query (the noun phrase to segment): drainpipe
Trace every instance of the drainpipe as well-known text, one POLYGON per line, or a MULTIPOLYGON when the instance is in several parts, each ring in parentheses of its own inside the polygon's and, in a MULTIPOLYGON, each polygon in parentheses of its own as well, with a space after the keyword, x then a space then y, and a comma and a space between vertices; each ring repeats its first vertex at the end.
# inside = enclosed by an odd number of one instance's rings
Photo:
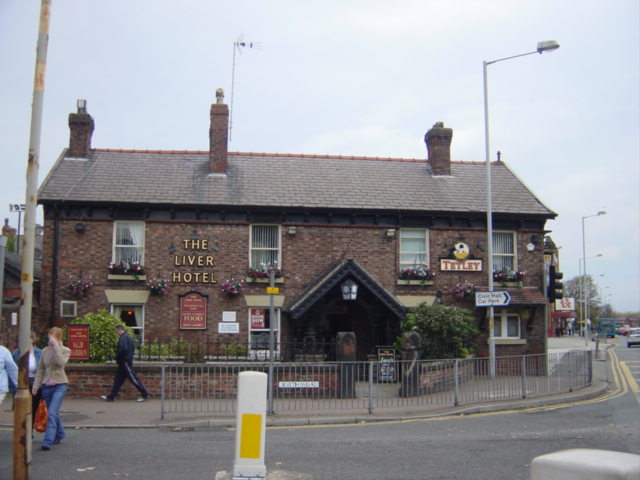
POLYGON ((56 299, 57 293, 58 267, 59 244, 60 220, 60 213, 58 207, 54 206, 53 242, 52 266, 51 279, 51 300, 49 320, 49 327, 55 326, 56 299))

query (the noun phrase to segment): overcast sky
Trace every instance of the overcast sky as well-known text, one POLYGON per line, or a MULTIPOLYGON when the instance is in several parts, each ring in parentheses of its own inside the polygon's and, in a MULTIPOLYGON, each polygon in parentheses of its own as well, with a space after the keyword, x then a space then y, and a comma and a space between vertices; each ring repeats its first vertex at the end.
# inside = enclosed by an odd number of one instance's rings
MULTIPOLYGON (((532 55, 489 65, 489 103, 492 158, 499 149, 503 159, 558 217, 546 224, 560 250, 565 280, 577 275, 582 251, 582 218, 606 209, 606 215, 585 219, 587 269, 616 311, 640 311, 640 212, 639 0, 458 0, 451 2, 427 0, 217 1, 197 0, 53 0, 47 65, 39 176, 39 185, 68 141, 68 114, 76 110, 76 99, 83 98, 96 123, 92 146, 99 148, 208 150, 209 106, 215 102, 215 88, 225 88, 227 103, 231 104, 234 41, 258 42, 260 48, 245 47, 235 55, 231 151, 427 158, 423 135, 438 120, 453 129, 452 159, 484 162, 482 62, 534 51, 539 40, 557 40, 562 47, 553 53, 532 55)), ((0 0, 0 153, 3 164, 0 187, 0 211, 15 227, 18 215, 9 211, 9 203, 24 203, 36 43, 40 4, 39 0, 0 0)))

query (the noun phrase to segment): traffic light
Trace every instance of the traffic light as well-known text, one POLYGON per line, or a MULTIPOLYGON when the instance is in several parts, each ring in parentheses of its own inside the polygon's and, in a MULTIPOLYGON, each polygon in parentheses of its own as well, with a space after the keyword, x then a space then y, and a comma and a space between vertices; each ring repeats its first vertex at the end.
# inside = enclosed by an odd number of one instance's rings
POLYGON ((549 303, 553 303, 557 299, 563 299, 563 283, 559 281, 563 278, 563 273, 559 272, 556 272, 556 269, 554 265, 550 265, 548 271, 547 294, 547 298, 549 303))

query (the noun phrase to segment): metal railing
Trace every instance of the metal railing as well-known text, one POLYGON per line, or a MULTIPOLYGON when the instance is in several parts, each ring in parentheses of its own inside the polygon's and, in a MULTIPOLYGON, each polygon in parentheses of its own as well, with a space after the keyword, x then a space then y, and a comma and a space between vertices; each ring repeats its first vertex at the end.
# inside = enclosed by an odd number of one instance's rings
POLYGON ((360 413, 389 412, 399 408, 410 410, 424 410, 481 403, 522 399, 569 392, 588 386, 592 379, 592 357, 589 351, 571 351, 550 354, 494 358, 496 368, 490 369, 490 358, 482 358, 409 362, 402 361, 340 362, 252 363, 248 362, 199 364, 165 364, 162 368, 161 403, 161 418, 170 413, 212 414, 220 416, 232 416, 235 412, 237 376, 240 372, 249 370, 269 373, 271 364, 272 374, 270 380, 273 391, 273 410, 267 413, 310 415, 331 411, 360 413))
MULTIPOLYGON (((250 346, 245 343, 222 341, 206 338, 196 341, 187 342, 180 339, 164 340, 158 339, 138 345, 135 355, 135 360, 142 361, 178 361, 190 363, 246 361, 254 362, 269 361, 268 333, 266 338, 253 336, 250 346)), ((285 362, 296 361, 322 361, 335 359, 335 342, 303 341, 305 342, 275 342, 273 361, 285 362)))

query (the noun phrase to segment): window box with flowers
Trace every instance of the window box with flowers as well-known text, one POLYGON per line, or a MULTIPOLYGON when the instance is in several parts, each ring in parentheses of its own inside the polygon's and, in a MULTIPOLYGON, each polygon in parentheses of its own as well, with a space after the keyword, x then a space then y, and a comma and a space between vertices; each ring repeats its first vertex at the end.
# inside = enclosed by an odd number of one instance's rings
POLYGON ((245 288, 244 280, 235 280, 232 278, 229 280, 225 280, 221 285, 221 291, 231 297, 233 297, 242 294, 245 288))
POLYGON ((80 278, 69 283, 68 287, 72 295, 79 297, 86 295, 89 290, 93 285, 93 283, 90 279, 80 278))
POLYGON ((160 279, 154 278, 147 282, 147 286, 153 295, 167 295, 169 290, 169 281, 165 279, 160 279))
POLYGON ((452 291, 454 295, 457 299, 467 299, 475 295, 475 288, 474 284, 468 281, 458 282, 453 288, 452 291))
POLYGON ((429 269, 427 265, 419 265, 411 268, 406 268, 399 271, 397 283, 399 285, 433 285, 434 274, 429 269))
POLYGON ((261 264, 256 268, 250 267, 247 271, 247 276, 245 280, 246 282, 265 283, 269 282, 271 270, 274 274, 275 283, 283 283, 283 275, 281 270, 277 268, 274 264, 264 265, 266 264, 261 264))
POLYGON ((146 272, 144 267, 137 262, 133 262, 129 260, 122 260, 117 263, 110 263, 108 269, 108 279, 113 280, 146 280, 146 272))
POLYGON ((527 276, 527 271, 519 271, 503 270, 501 271, 494 271, 493 276, 494 282, 498 282, 503 286, 522 286, 522 282, 527 276))

